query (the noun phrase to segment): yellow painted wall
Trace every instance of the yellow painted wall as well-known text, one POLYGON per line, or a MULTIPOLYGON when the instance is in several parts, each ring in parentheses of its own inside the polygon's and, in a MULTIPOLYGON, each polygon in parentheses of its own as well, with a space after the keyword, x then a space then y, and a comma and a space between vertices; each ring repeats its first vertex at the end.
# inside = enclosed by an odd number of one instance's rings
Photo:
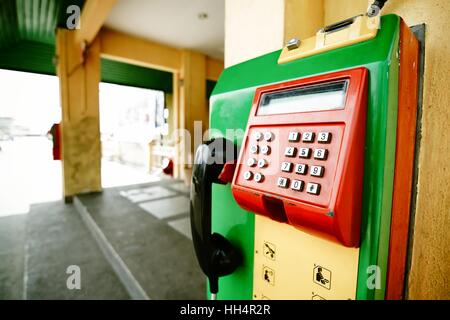
MULTIPOLYGON (((426 36, 426 55, 424 81, 424 91, 421 147, 419 157, 419 166, 417 206, 414 230, 411 270, 408 283, 408 299, 450 299, 450 234, 448 230, 450 226, 450 86, 449 78, 450 72, 450 38, 449 34, 450 26, 450 1, 434 0, 391 0, 386 6, 382 14, 395 13, 403 17, 408 25, 426 23, 427 27, 426 36)), ((367 5, 367 0, 326 0, 325 7, 325 23, 331 23, 355 14, 367 5)))

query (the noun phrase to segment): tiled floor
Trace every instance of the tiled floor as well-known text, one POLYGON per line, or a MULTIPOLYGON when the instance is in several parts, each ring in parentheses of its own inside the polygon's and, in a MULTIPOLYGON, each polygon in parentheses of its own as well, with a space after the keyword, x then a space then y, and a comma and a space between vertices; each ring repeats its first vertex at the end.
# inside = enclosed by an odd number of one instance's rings
POLYGON ((182 182, 178 183, 176 183, 168 185, 169 188, 179 192, 185 193, 189 193, 189 187, 187 186, 182 182))
POLYGON ((120 194, 125 197, 129 200, 134 203, 159 199, 161 198, 173 196, 177 195, 177 193, 168 189, 157 186, 153 187, 138 189, 133 189, 121 192, 120 194))
POLYGON ((140 188, 136 188, 128 190, 121 191, 120 195, 124 197, 133 203, 135 203, 141 208, 153 216, 161 220, 167 220, 167 224, 175 230, 187 237, 187 238, 192 239, 190 227, 189 210, 189 199, 188 197, 189 189, 183 182, 178 182, 176 183, 172 183, 162 186, 156 186, 140 188))
POLYGON ((160 219, 165 219, 173 217, 182 214, 187 214, 189 207, 189 199, 184 196, 176 196, 178 197, 173 197, 141 203, 139 205, 141 208, 154 216, 160 219))
POLYGON ((192 240, 192 236, 191 231, 190 221, 189 217, 185 217, 187 218, 183 218, 174 220, 168 222, 168 225, 179 232, 187 237, 192 240))

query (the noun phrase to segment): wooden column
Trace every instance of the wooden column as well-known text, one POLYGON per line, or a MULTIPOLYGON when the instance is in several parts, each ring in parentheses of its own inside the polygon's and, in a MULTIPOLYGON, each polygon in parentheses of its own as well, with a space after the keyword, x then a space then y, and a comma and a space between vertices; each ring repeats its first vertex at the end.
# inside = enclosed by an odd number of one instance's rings
POLYGON ((57 71, 60 81, 60 90, 62 109, 62 159, 64 183, 64 195, 67 201, 74 195, 81 193, 99 191, 101 190, 101 155, 99 121, 99 97, 100 65, 100 52, 99 41, 95 40, 83 53, 82 47, 74 40, 76 32, 63 29, 58 29, 57 34, 57 54, 58 60, 57 71))

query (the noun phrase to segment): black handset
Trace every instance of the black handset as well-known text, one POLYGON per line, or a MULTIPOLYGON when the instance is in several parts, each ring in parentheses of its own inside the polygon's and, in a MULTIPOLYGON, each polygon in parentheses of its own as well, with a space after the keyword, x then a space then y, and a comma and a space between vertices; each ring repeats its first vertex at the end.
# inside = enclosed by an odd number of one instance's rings
POLYGON ((190 210, 191 226, 193 241, 198 261, 201 268, 208 278, 210 286, 211 293, 215 295, 218 291, 218 279, 222 276, 228 275, 234 272, 241 262, 241 254, 226 238, 217 233, 212 233, 211 224, 211 196, 213 183, 224 184, 219 178, 226 163, 237 162, 238 151, 236 145, 232 142, 223 138, 219 138, 207 142, 199 146, 196 153, 192 179, 190 198, 190 210))

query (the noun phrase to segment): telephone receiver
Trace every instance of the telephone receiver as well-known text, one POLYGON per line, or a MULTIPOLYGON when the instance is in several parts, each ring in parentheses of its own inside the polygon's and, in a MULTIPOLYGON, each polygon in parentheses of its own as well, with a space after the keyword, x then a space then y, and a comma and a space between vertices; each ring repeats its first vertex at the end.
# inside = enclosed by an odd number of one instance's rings
POLYGON ((212 295, 214 299, 218 291, 218 278, 233 273, 240 264, 242 260, 242 256, 239 250, 235 247, 223 236, 217 233, 212 233, 211 222, 212 183, 225 184, 232 181, 231 180, 237 160, 238 153, 237 146, 232 142, 223 138, 218 138, 207 142, 199 146, 196 152, 192 180, 190 196, 190 208, 191 228, 194 247, 199 264, 202 270, 208 278, 212 295))

